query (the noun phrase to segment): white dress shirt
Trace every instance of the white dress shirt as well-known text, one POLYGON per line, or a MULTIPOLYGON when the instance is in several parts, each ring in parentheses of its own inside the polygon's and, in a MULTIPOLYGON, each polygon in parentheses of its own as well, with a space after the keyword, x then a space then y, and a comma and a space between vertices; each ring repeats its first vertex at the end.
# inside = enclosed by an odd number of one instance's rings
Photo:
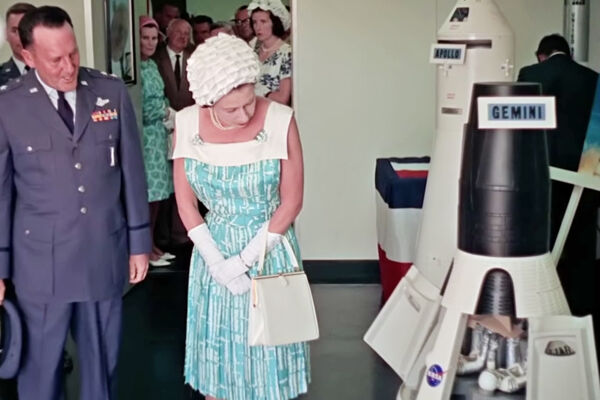
POLYGON ((183 78, 184 69, 183 60, 183 52, 177 53, 175 53, 167 44, 166 49, 170 59, 173 72, 175 68, 176 59, 176 55, 180 56, 179 61, 180 59, 180 70, 183 78))
POLYGON ((19 71, 20 75, 23 75, 28 72, 25 70, 26 64, 13 56, 11 58, 17 67, 19 71))
MULTIPOLYGON (((48 96, 54 107, 58 110, 58 94, 57 90, 45 84, 36 71, 36 76, 38 80, 46 92, 48 96)), ((73 112, 73 122, 75 125, 76 111, 76 90, 72 90, 74 91, 65 92, 65 100, 67 101, 73 112)))

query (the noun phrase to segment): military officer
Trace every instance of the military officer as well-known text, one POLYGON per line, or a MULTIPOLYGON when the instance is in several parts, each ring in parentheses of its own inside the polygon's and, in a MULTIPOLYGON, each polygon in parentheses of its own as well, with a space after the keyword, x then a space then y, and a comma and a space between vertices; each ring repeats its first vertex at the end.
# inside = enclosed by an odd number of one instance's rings
POLYGON ((5 84, 11 79, 17 78, 26 73, 30 67, 25 64, 21 54, 22 50, 21 42, 19 38, 18 27, 20 21, 27 12, 35 9, 35 6, 28 3, 15 3, 6 11, 6 37, 12 52, 12 56, 7 61, 0 65, 0 86, 5 84))
MULTIPOLYGON (((13 280, 24 323, 24 352, 18 379, 19 400, 52 400, 61 398, 63 346, 69 329, 77 344, 81 371, 80 398, 88 400, 114 399, 114 378, 118 352, 121 322, 121 297, 126 281, 138 283, 146 276, 151 247, 145 177, 141 148, 133 107, 122 81, 94 70, 80 67, 78 48, 69 15, 62 8, 45 6, 26 14, 18 27, 25 61, 33 68, 32 72, 0 88, 0 278, 13 280)), ((0 280, 0 295, 5 284, 0 280)))

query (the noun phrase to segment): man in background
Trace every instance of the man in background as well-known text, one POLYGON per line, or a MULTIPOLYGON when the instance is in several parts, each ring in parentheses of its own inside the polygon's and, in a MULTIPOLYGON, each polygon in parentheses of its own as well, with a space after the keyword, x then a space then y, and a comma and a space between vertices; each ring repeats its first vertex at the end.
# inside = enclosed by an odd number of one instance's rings
POLYGON ((235 24, 235 29, 236 35, 248 43, 255 37, 254 32, 251 25, 251 19, 247 9, 247 5, 242 5, 236 11, 234 20, 235 24))
MULTIPOLYGON (((575 62, 572 58, 566 39, 557 33, 543 37, 536 52, 538 63, 520 69, 518 80, 541 83, 543 95, 556 97, 557 126, 556 130, 549 130, 547 134, 550 165, 577 172, 593 104, 598 78, 598 74, 592 70, 575 62)), ((598 295, 598 276, 596 264, 596 250, 598 193, 590 190, 585 190, 581 199, 560 260, 557 268, 572 314, 578 316, 592 314, 594 318, 596 337, 600 332, 600 303, 598 295)), ((573 186, 553 180, 551 196, 551 243, 554 243, 572 191, 573 186)))
POLYGON ((163 79, 165 86, 165 94, 169 101, 171 107, 177 111, 195 103, 189 88, 186 69, 188 57, 192 54, 189 50, 189 46, 191 31, 191 27, 189 23, 182 19, 173 19, 167 29, 167 35, 166 46, 158 48, 153 57, 158 67, 160 74, 163 79))
MULTIPOLYGON (((190 45, 191 25, 183 19, 173 19, 167 29, 167 36, 166 45, 158 48, 153 56, 165 86, 165 94, 172 108, 177 111, 195 103, 189 88, 189 82, 187 76, 187 62, 191 54, 190 45)), ((173 195, 170 199, 159 212, 158 221, 158 236, 156 240, 159 245, 172 251, 178 251, 173 248, 189 242, 186 231, 180 219, 173 195)))
POLYGON ((0 86, 4 85, 10 80, 22 76, 29 70, 29 66, 26 65, 21 54, 23 48, 19 37, 18 28, 19 23, 26 13, 35 9, 36 7, 28 3, 15 3, 6 11, 6 37, 12 52, 12 56, 7 61, 0 65, 0 86))
POLYGON ((192 24, 194 48, 201 44, 210 37, 211 27, 213 21, 211 17, 204 15, 199 15, 192 18, 191 24, 192 24))
POLYGON ((172 20, 177 19, 181 17, 181 11, 177 5, 171 2, 167 1, 160 5, 154 12, 154 19, 158 22, 161 35, 162 39, 166 38, 167 28, 172 20))

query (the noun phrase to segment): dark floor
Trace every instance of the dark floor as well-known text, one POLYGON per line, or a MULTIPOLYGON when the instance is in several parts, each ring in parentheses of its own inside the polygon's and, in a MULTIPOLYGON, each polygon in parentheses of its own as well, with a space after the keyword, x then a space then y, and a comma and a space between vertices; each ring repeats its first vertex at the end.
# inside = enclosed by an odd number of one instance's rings
MULTIPOLYGON (((146 280, 129 291, 124 298, 123 335, 118 373, 120 400, 194 400, 204 398, 183 385, 183 370, 187 285, 187 273, 184 268, 169 269, 164 268, 153 270, 146 280)), ((311 345, 312 382, 308 393, 300 398, 304 400, 340 399, 351 400, 379 400, 394 399, 400 382, 398 377, 378 358, 362 340, 364 333, 378 312, 380 299, 380 286, 376 284, 314 284, 312 288, 320 324, 320 339, 311 345)), ((75 367, 73 372, 67 375, 65 400, 78 400, 77 363, 74 347, 70 342, 66 345, 74 359, 75 367)), ((15 400, 14 382, 0 382, 0 400, 15 400)))
MULTIPOLYGON (((400 380, 368 347, 361 339, 379 309, 380 285, 316 285, 312 286, 320 323, 321 338, 311 345, 312 379, 308 394, 300 397, 305 400, 328 399, 394 399, 400 380)), ((201 399, 183 385, 183 368, 185 325, 186 291, 187 280, 185 273, 163 273, 152 275, 144 285, 135 289, 126 297, 124 313, 124 333, 119 371, 120 381, 119 398, 130 400, 201 399)))

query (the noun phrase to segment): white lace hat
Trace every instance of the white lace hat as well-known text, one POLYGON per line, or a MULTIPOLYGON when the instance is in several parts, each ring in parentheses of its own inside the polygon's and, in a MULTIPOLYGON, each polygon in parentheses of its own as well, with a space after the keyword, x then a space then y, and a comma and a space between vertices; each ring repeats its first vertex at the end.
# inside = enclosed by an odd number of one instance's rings
POLYGON ((284 30, 289 30, 291 23, 291 19, 290 14, 286 8, 280 0, 253 0, 248 6, 248 11, 251 12, 255 9, 260 9, 266 11, 271 11, 273 15, 277 16, 281 21, 283 25, 284 30))
POLYGON ((256 54, 244 40, 228 34, 220 33, 215 37, 211 37, 197 47, 187 62, 187 74, 191 92, 196 103, 201 106, 212 106, 222 97, 238 86, 249 83, 255 83, 260 72, 259 61, 256 54))

